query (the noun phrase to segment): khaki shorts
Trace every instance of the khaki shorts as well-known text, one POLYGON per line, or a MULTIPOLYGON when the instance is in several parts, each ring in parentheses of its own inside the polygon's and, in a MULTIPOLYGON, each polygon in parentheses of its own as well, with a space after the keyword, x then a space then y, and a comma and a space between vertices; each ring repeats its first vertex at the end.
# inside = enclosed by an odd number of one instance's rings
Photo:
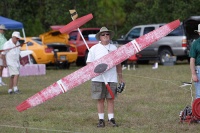
POLYGON ((8 67, 8 71, 10 76, 15 75, 19 75, 19 72, 20 68, 18 67, 8 66, 7 69, 8 67))
MULTIPOLYGON (((108 98, 112 98, 107 89, 104 82, 98 82, 92 81, 92 85, 91 94, 93 99, 101 99, 108 98)), ((117 83, 111 82, 109 84, 112 91, 115 96, 116 98, 117 96, 117 88, 116 90, 117 86, 117 83)))
POLYGON ((0 58, 0 66, 3 66, 3 60, 4 59, 0 58))

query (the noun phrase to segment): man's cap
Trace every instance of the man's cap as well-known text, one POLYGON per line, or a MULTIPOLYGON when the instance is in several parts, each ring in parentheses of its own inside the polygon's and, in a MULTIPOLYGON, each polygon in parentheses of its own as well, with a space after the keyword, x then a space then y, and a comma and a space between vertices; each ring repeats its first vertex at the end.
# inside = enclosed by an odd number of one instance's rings
POLYGON ((20 36, 20 32, 16 31, 15 30, 12 34, 12 37, 15 37, 21 39, 23 37, 20 36))
POLYGON ((7 30, 5 26, 6 25, 1 24, 0 27, 1 30, 7 30))

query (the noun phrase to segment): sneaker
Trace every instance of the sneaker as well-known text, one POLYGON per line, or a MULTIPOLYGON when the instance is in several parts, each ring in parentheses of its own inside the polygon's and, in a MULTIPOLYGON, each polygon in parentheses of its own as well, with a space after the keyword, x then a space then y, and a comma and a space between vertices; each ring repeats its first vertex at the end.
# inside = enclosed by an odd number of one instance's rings
POLYGON ((12 91, 8 91, 8 94, 12 94, 13 92, 12 91))
POLYGON ((13 94, 20 94, 20 91, 18 90, 13 92, 15 93, 13 94))
POLYGON ((6 86, 8 84, 6 84, 2 81, 0 84, 0 86, 6 86))
POLYGON ((156 67, 152 67, 152 69, 159 69, 156 67))
POLYGON ((115 127, 119 127, 118 126, 116 123, 114 118, 113 118, 109 120, 108 119, 108 123, 112 126, 115 127))
POLYGON ((153 67, 151 68, 154 69, 158 69, 158 63, 155 63, 153 67))
POLYGON ((124 66, 123 65, 122 70, 125 70, 127 68, 124 66))
POLYGON ((99 119, 99 123, 98 123, 97 127, 105 127, 105 123, 103 119, 99 119))

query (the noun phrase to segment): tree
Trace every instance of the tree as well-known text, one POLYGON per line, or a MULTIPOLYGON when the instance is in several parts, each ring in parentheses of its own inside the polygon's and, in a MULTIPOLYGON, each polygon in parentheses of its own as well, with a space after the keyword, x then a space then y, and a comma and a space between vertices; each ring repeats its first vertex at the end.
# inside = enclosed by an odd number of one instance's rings
POLYGON ((114 28, 115 31, 117 31, 117 27, 120 26, 124 24, 126 15, 123 9, 123 6, 125 2, 124 0, 100 0, 97 5, 97 11, 95 12, 95 16, 99 19, 96 19, 96 22, 99 28, 100 27, 105 26, 111 28, 109 27, 114 28))
POLYGON ((40 34, 49 30, 51 25, 63 25, 68 23, 72 21, 70 16, 69 9, 76 9, 80 17, 85 15, 89 13, 93 13, 93 19, 81 27, 99 27, 106 26, 110 29, 113 29, 116 33, 115 38, 118 38, 118 35, 125 34, 134 26, 142 24, 157 23, 166 23, 178 19, 182 21, 190 16, 199 15, 200 9, 197 5, 199 4, 199 0, 63 0, 1 0, 0 3, 0 15, 6 17, 22 22, 24 25, 27 36, 35 36, 40 34))

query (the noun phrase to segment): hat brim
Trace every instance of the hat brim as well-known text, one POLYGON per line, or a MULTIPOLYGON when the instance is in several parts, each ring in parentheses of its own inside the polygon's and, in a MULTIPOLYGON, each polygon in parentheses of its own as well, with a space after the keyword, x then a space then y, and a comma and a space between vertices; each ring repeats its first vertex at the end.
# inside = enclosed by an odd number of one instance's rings
POLYGON ((110 30, 106 31, 98 32, 95 37, 99 42, 100 40, 100 34, 103 32, 109 32, 110 36, 110 38, 111 40, 114 36, 114 32, 110 30))
POLYGON ((5 28, 0 28, 0 30, 8 30, 5 28))
POLYGON ((22 39, 22 37, 20 36, 12 36, 17 38, 19 39, 22 39))
POLYGON ((22 37, 17 37, 18 39, 22 39, 22 37))

